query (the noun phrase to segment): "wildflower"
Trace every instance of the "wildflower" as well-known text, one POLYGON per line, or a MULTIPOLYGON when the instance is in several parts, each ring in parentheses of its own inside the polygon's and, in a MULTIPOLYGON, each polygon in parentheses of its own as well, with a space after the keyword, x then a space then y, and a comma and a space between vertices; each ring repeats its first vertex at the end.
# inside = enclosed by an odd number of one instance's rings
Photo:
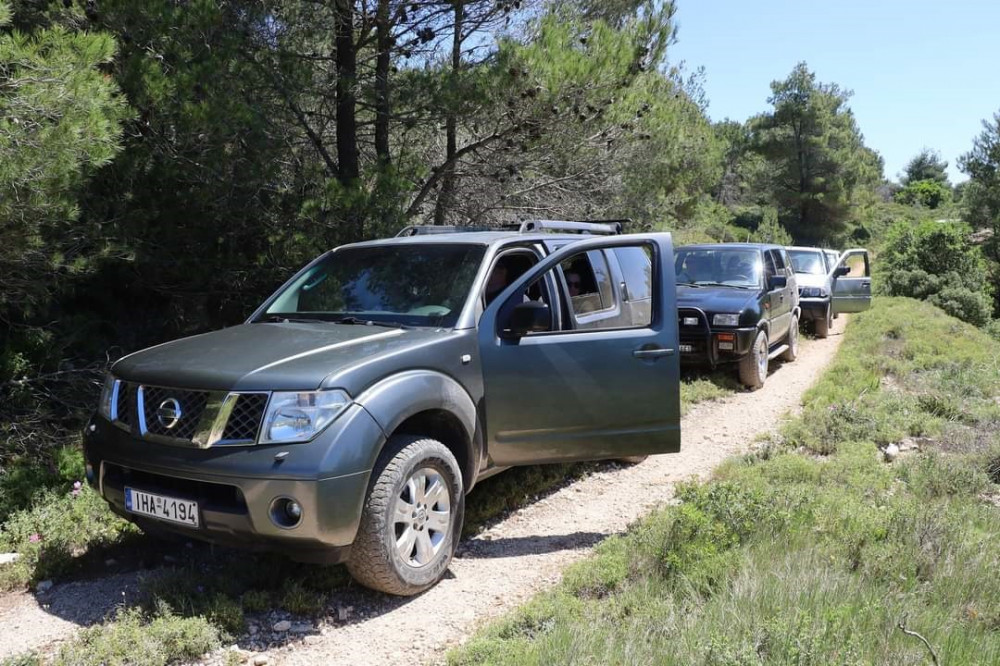
POLYGON ((41 541, 41 535, 37 533, 34 533, 29 536, 29 542, 32 543, 36 543, 41 541))

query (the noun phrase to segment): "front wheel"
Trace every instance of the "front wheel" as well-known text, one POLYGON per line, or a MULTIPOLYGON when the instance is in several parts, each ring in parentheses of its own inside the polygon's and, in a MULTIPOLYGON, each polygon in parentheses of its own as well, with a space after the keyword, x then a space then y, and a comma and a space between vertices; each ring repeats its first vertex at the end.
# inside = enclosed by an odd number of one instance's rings
POLYGON ((359 582, 367 587, 386 593, 403 596, 415 595, 437 584, 449 565, 460 535, 464 512, 464 491, 460 469, 454 455, 441 443, 432 439, 406 436, 391 438, 387 444, 387 452, 373 471, 373 478, 365 503, 358 532, 347 563, 348 572, 359 582))
POLYGON ((743 385, 751 389, 756 389, 763 386, 766 379, 768 367, 768 341, 767 334, 763 331, 759 331, 748 354, 741 359, 739 365, 739 379, 743 385))
POLYGON ((828 302, 823 317, 815 320, 815 333, 817 338, 824 339, 828 337, 830 329, 832 326, 832 306, 828 302))

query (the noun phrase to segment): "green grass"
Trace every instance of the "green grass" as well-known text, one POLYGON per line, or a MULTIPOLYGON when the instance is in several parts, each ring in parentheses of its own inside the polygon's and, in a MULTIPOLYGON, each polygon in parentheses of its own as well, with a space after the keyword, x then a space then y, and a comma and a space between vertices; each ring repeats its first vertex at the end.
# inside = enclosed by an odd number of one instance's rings
POLYGON ((751 455, 726 462, 708 483, 680 487, 680 504, 652 514, 627 534, 603 542, 590 559, 569 569, 561 585, 486 628, 448 659, 453 664, 931 664, 930 653, 920 639, 903 633, 900 624, 926 638, 943 664, 1000 664, 1000 509, 983 497, 1000 491, 1000 364, 987 336, 928 305, 905 299, 877 299, 874 309, 854 318, 835 362, 809 394, 803 415, 786 426, 778 440, 751 455), (919 436, 924 448, 887 465, 876 445, 919 436))

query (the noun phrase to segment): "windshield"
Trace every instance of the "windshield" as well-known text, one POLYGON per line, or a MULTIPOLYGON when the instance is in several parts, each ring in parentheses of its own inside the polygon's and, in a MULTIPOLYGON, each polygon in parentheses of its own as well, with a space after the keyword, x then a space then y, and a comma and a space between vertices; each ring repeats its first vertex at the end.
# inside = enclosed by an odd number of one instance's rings
POLYGON ((678 284, 710 285, 746 288, 755 288, 760 285, 761 265, 760 254, 756 249, 728 248, 713 249, 679 248, 675 255, 675 271, 678 284))
POLYGON ((476 245, 408 243, 395 245, 346 248, 332 252, 306 270, 278 295, 261 318, 280 317, 329 321, 348 320, 344 323, 385 322, 417 326, 452 327, 457 321, 485 252, 485 247, 476 245))
POLYGON ((822 253, 818 251, 798 250, 787 250, 791 259, 795 273, 814 275, 825 275, 827 271, 825 266, 824 257, 822 253))

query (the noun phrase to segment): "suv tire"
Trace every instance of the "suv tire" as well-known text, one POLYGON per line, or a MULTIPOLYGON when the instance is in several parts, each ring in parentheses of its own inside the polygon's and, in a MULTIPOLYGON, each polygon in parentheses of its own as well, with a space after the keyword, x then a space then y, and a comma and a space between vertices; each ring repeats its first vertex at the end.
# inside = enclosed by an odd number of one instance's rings
POLYGON ((828 302, 823 319, 815 319, 815 333, 817 338, 824 339, 829 336, 829 331, 832 326, 832 306, 828 302))
POLYGON ((765 331, 759 331, 748 354, 741 359, 739 365, 739 380, 745 386, 751 389, 756 389, 762 387, 766 380, 768 365, 768 339, 765 331))
POLYGON ((793 316, 789 332, 786 338, 787 349, 780 356, 781 360, 787 362, 792 362, 796 360, 798 352, 799 342, 799 320, 797 316, 793 316))
POLYGON ((348 572, 362 585, 386 593, 403 596, 416 595, 438 582, 450 564, 461 530, 464 512, 464 491, 461 472, 454 456, 443 444, 433 439, 410 436, 391 437, 373 472, 358 531, 347 563, 348 572))

